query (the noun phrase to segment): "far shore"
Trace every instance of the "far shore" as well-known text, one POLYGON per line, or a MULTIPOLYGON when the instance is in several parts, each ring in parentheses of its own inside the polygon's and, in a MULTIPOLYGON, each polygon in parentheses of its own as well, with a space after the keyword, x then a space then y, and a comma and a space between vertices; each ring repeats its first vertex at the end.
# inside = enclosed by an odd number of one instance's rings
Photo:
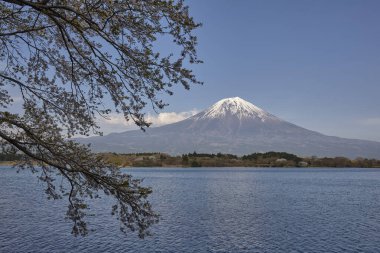
POLYGON ((13 166, 17 164, 17 161, 0 161, 0 166, 13 166))
MULTIPOLYGON (((195 167, 179 165, 166 165, 164 166, 117 166, 121 169, 138 169, 151 168, 162 169, 169 168, 167 169, 185 168, 183 169, 190 168, 195 169, 195 168, 199 169, 206 168, 254 168, 273 169, 277 168, 282 169, 295 169, 293 168, 302 169, 325 168, 328 169, 347 169, 351 168, 366 169, 380 169, 380 166, 376 167, 338 167, 316 166, 295 167, 287 166, 235 166, 205 166, 199 167, 201 166, 195 167)), ((18 164, 17 163, 16 161, 0 161, 0 168, 8 167, 12 167, 18 164)))
MULTIPOLYGON (((143 167, 154 168, 158 167, 167 168, 187 168, 194 167, 217 168, 225 167, 234 168, 315 168, 380 168, 380 160, 364 158, 359 157, 355 159, 343 157, 318 157, 314 156, 308 157, 300 157, 296 155, 284 152, 277 152, 272 151, 263 153, 256 153, 240 156, 232 154, 225 154, 219 153, 215 154, 201 153, 191 153, 179 155, 171 155, 163 153, 134 153, 130 154, 110 153, 97 153, 103 160, 120 168, 136 168, 143 167)), ((2 161, 0 161, 0 166, 12 166, 17 164, 17 162, 23 160, 22 155, 17 155, 9 156, 2 154, 2 161)))

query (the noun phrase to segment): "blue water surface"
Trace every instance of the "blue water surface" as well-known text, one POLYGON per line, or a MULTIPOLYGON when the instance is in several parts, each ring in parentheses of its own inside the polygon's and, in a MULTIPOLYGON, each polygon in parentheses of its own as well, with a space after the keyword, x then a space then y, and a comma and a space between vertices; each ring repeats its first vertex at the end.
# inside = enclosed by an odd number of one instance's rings
POLYGON ((71 223, 64 218, 68 200, 47 200, 44 191, 44 184, 37 179, 37 175, 26 171, 17 172, 13 168, 0 167, 0 252, 207 252, 380 252, 380 169, 305 169, 209 168, 186 169, 182 168, 129 168, 124 171, 144 180, 144 184, 152 187, 154 191, 150 199, 155 209, 161 216, 161 222, 152 228, 153 236, 140 240, 136 234, 130 233, 126 236, 120 232, 118 223, 110 214, 111 201, 104 199, 93 201, 90 211, 94 216, 88 217, 89 228, 94 230, 86 237, 75 237, 71 235, 71 223))

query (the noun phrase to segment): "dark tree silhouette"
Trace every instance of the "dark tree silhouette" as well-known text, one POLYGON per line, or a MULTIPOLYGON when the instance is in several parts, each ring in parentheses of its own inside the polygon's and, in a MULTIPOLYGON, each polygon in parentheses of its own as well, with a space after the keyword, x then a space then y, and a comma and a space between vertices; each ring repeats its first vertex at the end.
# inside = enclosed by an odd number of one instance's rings
POLYGON ((152 211, 151 206, 146 199, 152 189, 140 186, 140 181, 121 173, 118 169, 104 161, 87 147, 73 142, 70 138, 80 135, 101 134, 97 124, 99 117, 106 117, 112 112, 122 113, 126 120, 132 120, 143 129, 149 125, 144 116, 143 110, 147 105, 160 110, 166 105, 159 97, 160 93, 172 94, 172 85, 181 84, 187 89, 193 84, 199 84, 192 71, 184 66, 199 63, 196 53, 197 38, 191 33, 199 26, 189 15, 187 6, 181 1, 149 0, 145 1, 129 0, 120 1, 92 0, 61 1, 55 0, 0 0, 0 114, 0 134, 3 150, 24 154, 26 158, 19 166, 41 172, 40 179, 46 183, 46 192, 49 197, 56 199, 67 195, 69 202, 67 215, 73 222, 73 234, 85 235, 88 231, 85 221, 87 202, 102 192, 116 200, 111 210, 121 222, 121 230, 137 230, 141 238, 147 234, 149 226, 158 221, 158 215, 152 211), (174 48, 171 55, 161 55, 157 50, 156 41, 162 38, 174 48), (17 91, 22 100, 22 110, 18 113, 11 112, 13 101, 10 91, 17 91), (68 185, 55 182, 56 177, 67 179, 68 185))

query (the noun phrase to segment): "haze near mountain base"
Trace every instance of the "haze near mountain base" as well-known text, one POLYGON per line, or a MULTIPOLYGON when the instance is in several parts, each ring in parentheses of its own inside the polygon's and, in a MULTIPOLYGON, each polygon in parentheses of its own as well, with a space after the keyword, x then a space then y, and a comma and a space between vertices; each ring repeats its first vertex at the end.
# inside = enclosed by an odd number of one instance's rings
POLYGON ((353 158, 361 157, 372 158, 380 158, 380 142, 341 138, 326 135, 297 126, 281 119, 238 97, 222 99, 207 109, 185 120, 159 127, 150 128, 145 132, 138 130, 128 131, 121 133, 113 133, 105 136, 80 139, 81 143, 91 143, 93 151, 100 152, 135 153, 140 152, 161 152, 174 155, 187 153, 195 151, 199 153, 228 153, 240 155, 257 152, 278 151, 292 153, 302 156, 325 156, 329 157, 342 156, 353 158))

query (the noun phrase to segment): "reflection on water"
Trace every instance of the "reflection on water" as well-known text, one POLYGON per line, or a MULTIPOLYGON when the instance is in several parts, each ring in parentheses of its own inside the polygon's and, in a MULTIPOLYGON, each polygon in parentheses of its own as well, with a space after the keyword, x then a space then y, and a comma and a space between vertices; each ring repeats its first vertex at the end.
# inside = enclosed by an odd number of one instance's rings
POLYGON ((95 202, 90 211, 97 215, 89 218, 89 227, 97 229, 86 238, 74 238, 70 233, 70 223, 64 220, 64 216, 66 205, 66 201, 48 201, 43 194, 43 184, 27 172, 16 173, 13 169, 0 168, 0 252, 103 252, 107 251, 138 252, 378 252, 380 245, 378 238, 380 230, 380 170, 350 169, 240 169, 232 168, 210 169, 129 169, 125 171, 144 179, 144 184, 152 186, 154 190, 151 200, 155 208, 161 215, 161 222, 153 227, 154 236, 141 240, 131 233, 126 238, 119 230, 118 224, 111 216, 107 205, 102 201, 95 202))

